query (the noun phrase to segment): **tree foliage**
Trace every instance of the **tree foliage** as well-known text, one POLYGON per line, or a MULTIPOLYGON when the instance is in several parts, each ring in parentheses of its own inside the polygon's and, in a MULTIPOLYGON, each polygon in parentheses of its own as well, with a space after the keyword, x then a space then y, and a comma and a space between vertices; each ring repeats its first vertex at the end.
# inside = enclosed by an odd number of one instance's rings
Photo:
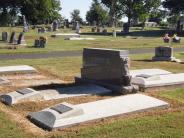
POLYGON ((98 0, 93 0, 92 4, 89 11, 87 12, 86 16, 86 20, 91 24, 93 24, 94 21, 98 22, 97 23, 97 25, 102 24, 106 24, 108 22, 109 18, 108 11, 103 8, 101 4, 100 4, 98 0))
POLYGON ((29 22, 33 23, 34 24, 38 23, 42 23, 46 20, 52 20, 60 17, 59 11, 61 10, 60 4, 60 0, 5 0, 0 0, 0 15, 7 16, 15 16, 19 14, 25 15, 29 22))
POLYGON ((72 13, 71 11, 71 20, 72 18, 71 22, 74 22, 79 21, 81 24, 83 22, 81 17, 80 14, 80 10, 76 9, 74 9, 72 13))
POLYGON ((116 14, 117 14, 118 12, 119 16, 125 15, 124 16, 128 17, 128 26, 130 26, 131 22, 131 20, 135 17, 139 18, 143 21, 145 21, 149 16, 151 12, 154 12, 154 10, 158 9, 161 3, 161 0, 101 0, 102 3, 106 5, 106 6, 110 8, 110 10, 113 14, 117 16, 116 14))
POLYGON ((173 24, 175 21, 176 27, 177 25, 176 30, 177 32, 181 32, 182 31, 182 27, 180 25, 180 20, 181 16, 184 12, 184 1, 182 0, 166 0, 163 2, 163 6, 169 10, 170 12, 170 16, 169 21, 172 21, 173 24))

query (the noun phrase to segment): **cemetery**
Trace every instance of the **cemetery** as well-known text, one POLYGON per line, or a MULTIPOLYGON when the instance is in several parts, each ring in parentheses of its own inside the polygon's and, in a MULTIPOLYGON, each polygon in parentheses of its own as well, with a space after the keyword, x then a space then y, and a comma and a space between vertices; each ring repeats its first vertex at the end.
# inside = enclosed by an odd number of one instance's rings
MULTIPOLYGON (((70 17, 65 16, 68 14, 62 12, 67 8, 65 0, 25 1, 21 3, 16 0, 12 3, 12 1, 4 2, 0 0, 0 39, 0 137, 4 138, 8 137, 17 138, 21 137, 32 138, 89 137, 128 138, 136 137, 140 138, 155 137, 161 138, 162 137, 182 138, 184 134, 184 46, 182 7, 179 12, 180 16, 175 22, 175 8, 178 9, 177 4, 173 5, 173 0, 168 0, 133 1, 131 8, 125 1, 90 0, 88 8, 84 5, 86 20, 83 16, 84 11, 77 9, 78 2, 69 2, 69 4, 76 4, 76 8, 70 13, 70 17), (131 11, 132 15, 128 14, 126 10, 131 11), (165 9, 160 8, 162 5, 165 9), (166 10, 169 14, 165 14, 166 10), (38 7, 42 5, 41 9, 38 7)), ((69 10, 72 5, 68 5, 69 10)), ((184 6, 182 2, 180 5, 184 6)))

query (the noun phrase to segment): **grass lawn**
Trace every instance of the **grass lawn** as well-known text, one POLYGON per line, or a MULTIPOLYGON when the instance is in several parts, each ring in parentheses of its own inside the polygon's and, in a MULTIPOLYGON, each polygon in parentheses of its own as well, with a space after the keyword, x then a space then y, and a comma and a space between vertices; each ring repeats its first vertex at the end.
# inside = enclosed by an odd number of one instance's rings
MULTIPOLYGON (((29 123, 26 127, 19 122, 27 120, 24 115, 28 112, 43 108, 39 103, 29 103, 21 104, 16 106, 8 107, 0 103, 0 138, 34 138, 49 137, 54 138, 77 137, 84 138, 88 137, 99 138, 105 137, 106 138, 178 138, 184 138, 184 89, 179 89, 167 90, 160 92, 152 93, 148 94, 167 101, 172 104, 169 109, 154 111, 143 113, 123 116, 118 118, 104 119, 99 123, 85 124, 80 127, 75 127, 61 131, 47 132, 32 126, 29 123), (19 112, 21 115, 14 114, 14 120, 12 120, 12 116, 9 115, 15 112, 19 112)), ((94 41, 65 41, 60 38, 55 38, 48 37, 53 33, 49 33, 44 34, 49 38, 48 46, 44 49, 40 49, 32 48, 34 40, 41 35, 36 34, 36 30, 31 30, 25 37, 28 44, 29 48, 20 48, 16 50, 10 50, 3 48, 8 45, 0 41, 0 54, 13 53, 17 54, 20 53, 31 53, 55 51, 64 51, 81 50, 85 47, 96 47, 120 49, 145 48, 151 48, 162 45, 167 45, 162 42, 162 37, 165 31, 158 28, 151 29, 147 28, 147 30, 140 32, 139 28, 133 28, 131 36, 113 38, 110 36, 83 36, 86 37, 93 37, 98 38, 94 41)), ((75 76, 80 74, 80 70, 82 63, 82 57, 68 57, 66 58, 31 59, 4 60, 0 62, 0 66, 15 65, 30 65, 36 68, 40 71, 46 71, 63 79, 66 80, 72 81, 75 76)), ((151 59, 153 55, 151 54, 146 54, 142 55, 131 55, 131 69, 160 68, 176 73, 183 72, 184 64, 168 62, 152 62, 151 59)), ((18 32, 22 31, 22 28, 1 28, 0 34, 3 30, 10 32, 14 30, 18 32)), ((47 101, 42 103, 45 107, 61 101, 47 101)), ((175 53, 176 57, 184 61, 184 53, 175 53)), ((89 32, 91 28, 86 28, 81 31, 84 32, 89 32)), ((182 40, 182 43, 178 45, 173 45, 176 47, 181 47, 184 43, 182 40)), ((73 32, 70 30, 66 29, 59 32, 73 32)), ((82 100, 86 101, 88 97, 83 97, 82 100)), ((90 97, 94 100, 98 99, 98 97, 90 97)), ((78 101, 72 101, 75 102, 82 102, 79 97, 78 101)), ((71 100, 66 100, 67 102, 71 100)))
MULTIPOLYGON (((13 53, 37 53, 41 52, 60 51, 66 51, 81 50, 85 47, 102 48, 125 49, 144 48, 151 48, 162 45, 164 46, 169 44, 163 44, 162 38, 164 34, 167 30, 162 30, 158 28, 156 28, 148 29, 144 31, 140 31, 140 30, 136 28, 132 28, 131 32, 133 33, 129 36, 120 36, 116 38, 114 38, 111 36, 81 36, 84 37, 93 37, 97 39, 93 41, 67 41, 63 39, 65 38, 52 38, 50 37, 52 33, 38 34, 36 31, 38 30, 30 30, 30 32, 26 33, 25 36, 28 46, 28 48, 21 47, 16 50, 8 50, 7 47, 7 43, 0 42, 0 54, 13 53), (47 47, 43 49, 33 48, 34 40, 40 36, 42 35, 47 36, 48 38, 48 43, 47 47)), ((0 34, 1 36, 1 32, 6 31, 11 32, 16 30, 17 34, 22 31, 22 27, 16 28, 18 27, 14 28, 0 28, 0 34)), ((61 30, 56 33, 73 33, 74 31, 66 29, 65 30, 61 30)), ((183 45, 184 45, 184 41, 182 41, 181 44, 174 44, 175 47, 179 47, 183 45)), ((89 28, 86 28, 82 29, 82 32, 89 32, 90 30, 89 28)), ((111 29, 108 30, 111 31, 111 29)))
MULTIPOLYGON (((0 112, 0 138, 6 138, 10 137, 16 138, 20 138, 49 137, 55 138, 70 137, 79 137, 83 138, 90 137, 99 138, 103 137, 114 138, 149 138, 184 138, 184 104, 184 89, 177 89, 175 90, 166 91, 154 93, 154 95, 159 97, 164 100, 168 99, 168 100, 178 105, 175 107, 171 106, 171 109, 162 111, 153 111, 147 115, 141 114, 131 116, 127 116, 113 119, 107 119, 98 124, 94 124, 85 126, 85 125, 80 128, 67 129, 63 131, 49 132, 41 131, 41 134, 35 134, 29 132, 19 124, 9 119, 9 116, 2 112, 0 112)), ((26 64, 31 65, 41 70, 48 70, 52 73, 64 79, 71 80, 74 76, 79 74, 82 61, 81 57, 74 57, 70 58, 58 58, 40 59, 28 60, 30 59, 20 60, 7 60, 0 63, 0 66, 26 64)), ((175 72, 183 72, 184 64, 173 63, 167 62, 151 62, 150 60, 153 55, 147 54, 143 55, 131 55, 132 62, 131 63, 131 69, 152 68, 159 68, 164 69, 175 72)), ((184 60, 184 54, 180 53, 176 53, 175 56, 180 59, 184 60)), ((10 108, 11 109, 16 111, 22 109, 19 107, 14 107, 10 108)), ((9 108, 1 104, 0 105, 0 110, 4 108, 9 108)))

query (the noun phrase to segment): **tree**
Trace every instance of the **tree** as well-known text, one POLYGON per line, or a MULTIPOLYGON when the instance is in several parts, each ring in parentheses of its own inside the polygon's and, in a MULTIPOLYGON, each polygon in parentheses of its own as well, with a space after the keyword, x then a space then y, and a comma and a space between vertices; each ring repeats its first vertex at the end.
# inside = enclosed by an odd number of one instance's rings
POLYGON ((81 17, 80 14, 80 10, 76 9, 74 9, 72 13, 71 11, 71 18, 72 20, 70 21, 74 22, 79 21, 81 24, 83 22, 81 17))
POLYGON ((108 12, 104 9, 103 8, 99 2, 98 0, 93 0, 92 4, 89 11, 88 11, 86 15, 86 19, 90 24, 94 24, 93 23, 95 20, 97 23, 98 26, 100 23, 105 24, 108 22, 109 17, 108 12))
POLYGON ((171 17, 176 21, 175 24, 177 24, 176 27, 177 25, 176 30, 177 32, 181 32, 182 28, 180 26, 180 20, 181 16, 184 12, 184 4, 183 0, 166 0, 163 2, 163 6, 169 10, 170 12, 171 17))
POLYGON ((122 8, 119 2, 119 0, 101 0, 102 5, 103 3, 108 9, 109 7, 109 13, 111 20, 110 18, 111 24, 111 26, 114 26, 118 20, 122 18, 122 9, 120 8, 122 8))
POLYGON ((0 0, 0 16, 2 15, 3 17, 8 16, 5 18, 9 19, 7 17, 11 16, 11 18, 20 14, 25 15, 29 22, 33 23, 34 24, 38 23, 42 23, 46 20, 50 20, 51 21, 60 17, 59 11, 61 10, 60 4, 60 0, 6 0, 6 3, 5 0, 0 0))
POLYGON ((59 12, 61 9, 60 5, 60 1, 58 0, 23 0, 22 6, 21 7, 21 11, 22 15, 25 15, 27 19, 33 23, 33 24, 42 23, 47 20, 52 21, 60 17, 59 12))
POLYGON ((142 21, 142 27, 144 28, 142 28, 144 31, 145 23, 153 14, 158 12, 158 8, 161 4, 161 0, 140 0, 138 4, 137 2, 135 6, 134 13, 136 14, 140 21, 142 21))
POLYGON ((130 27, 132 19, 136 17, 141 19, 144 23, 148 17, 149 17, 151 12, 152 12, 160 6, 161 0, 101 0, 102 3, 106 5, 106 6, 110 8, 110 10, 111 16, 117 18, 117 16, 121 17, 123 15, 127 17, 128 17, 128 22, 127 24, 128 28, 130 27))

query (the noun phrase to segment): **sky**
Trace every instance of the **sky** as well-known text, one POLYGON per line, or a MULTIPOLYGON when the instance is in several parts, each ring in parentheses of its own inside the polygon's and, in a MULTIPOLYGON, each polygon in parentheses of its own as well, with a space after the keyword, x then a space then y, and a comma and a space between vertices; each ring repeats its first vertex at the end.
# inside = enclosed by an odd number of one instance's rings
POLYGON ((81 17, 85 20, 86 13, 89 9, 89 8, 91 5, 92 0, 61 0, 61 4, 62 10, 61 12, 62 16, 63 16, 68 19, 71 19, 70 15, 73 10, 75 9, 79 9, 81 13, 81 17))

